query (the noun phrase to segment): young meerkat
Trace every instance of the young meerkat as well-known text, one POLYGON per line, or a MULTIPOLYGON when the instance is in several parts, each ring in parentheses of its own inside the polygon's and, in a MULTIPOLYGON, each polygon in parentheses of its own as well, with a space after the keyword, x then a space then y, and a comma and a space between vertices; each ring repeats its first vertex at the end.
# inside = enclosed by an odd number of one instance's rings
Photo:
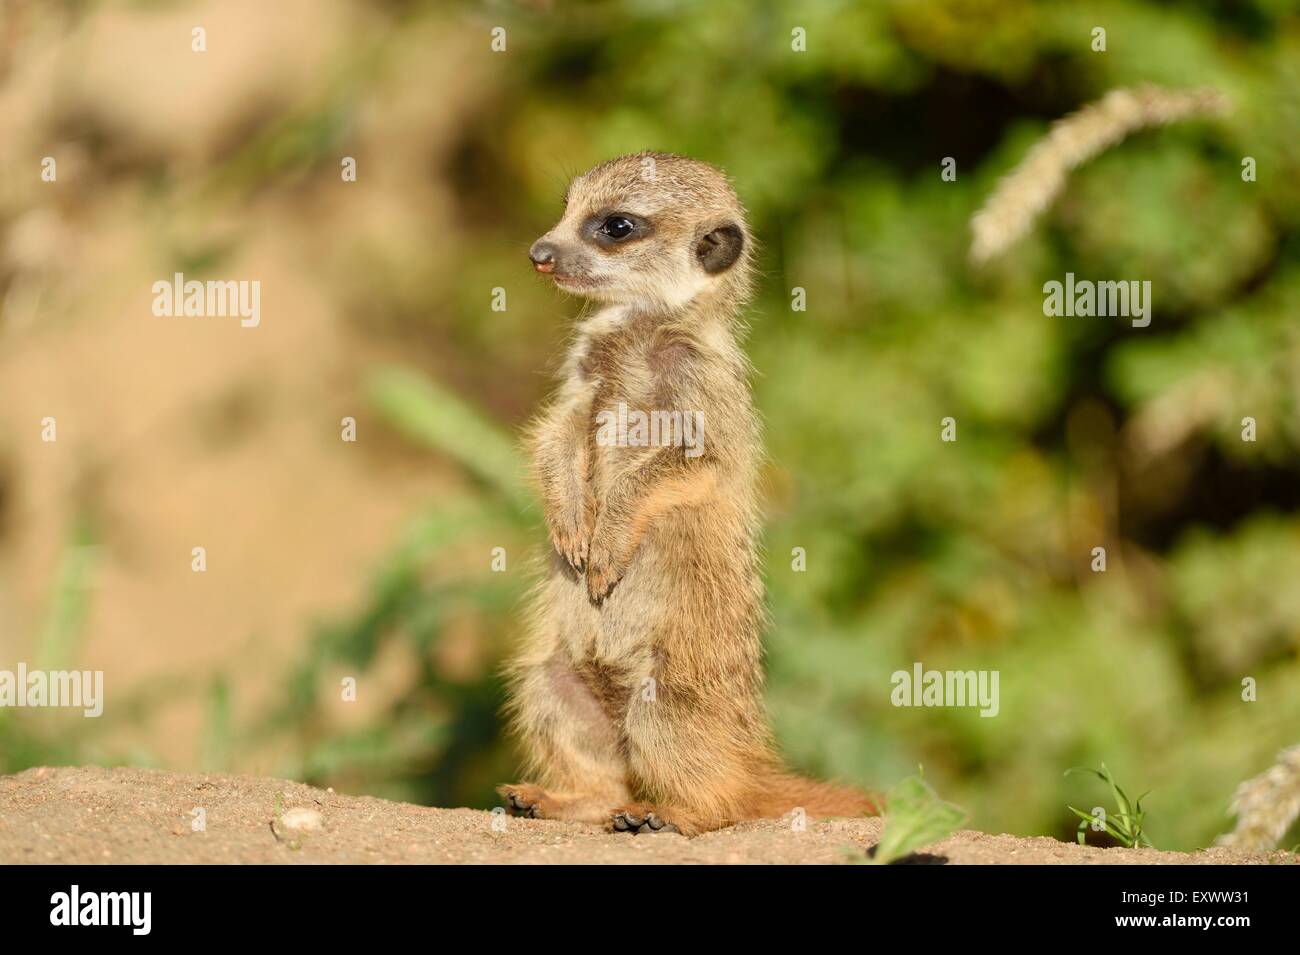
POLYGON ((549 571, 532 596, 530 621, 523 647, 510 666, 510 714, 538 783, 499 786, 506 807, 516 815, 603 823, 618 831, 699 833, 751 818, 779 817, 800 806, 811 815, 857 815, 877 810, 875 800, 857 790, 791 776, 780 766, 763 708, 760 634, 766 621, 757 552, 760 437, 749 388, 749 363, 738 343, 740 312, 752 289, 752 244, 741 203, 724 175, 706 163, 668 154, 646 153, 609 160, 572 181, 561 220, 529 250, 532 263, 562 289, 599 303, 579 324, 556 397, 530 431, 531 454, 554 550, 549 571), (636 427, 657 417, 660 428, 636 427))

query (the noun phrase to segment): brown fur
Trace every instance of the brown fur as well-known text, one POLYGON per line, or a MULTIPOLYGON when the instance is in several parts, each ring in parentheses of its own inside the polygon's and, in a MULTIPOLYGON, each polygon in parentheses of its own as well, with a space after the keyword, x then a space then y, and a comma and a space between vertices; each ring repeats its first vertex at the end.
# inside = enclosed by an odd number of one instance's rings
POLYGON ((663 826, 691 835, 750 818, 779 817, 800 806, 811 815, 853 815, 877 810, 875 800, 853 789, 793 777, 781 769, 763 710, 760 636, 765 620, 756 549, 758 513, 754 489, 761 445, 748 382, 750 367, 738 343, 738 317, 750 291, 752 247, 740 202, 722 174, 702 162, 662 154, 639 154, 606 162, 571 184, 562 221, 533 248, 534 261, 561 285, 606 305, 579 325, 557 396, 530 431, 531 453, 557 560, 533 594, 527 638, 510 669, 512 723, 540 785, 501 786, 508 807, 522 814, 607 824, 623 830, 657 831, 663 826), (703 454, 690 458, 682 447, 613 445, 598 442, 598 413, 622 404, 630 410, 703 412, 703 454), (637 217, 639 232, 619 243, 591 235, 592 223, 620 211, 637 217))

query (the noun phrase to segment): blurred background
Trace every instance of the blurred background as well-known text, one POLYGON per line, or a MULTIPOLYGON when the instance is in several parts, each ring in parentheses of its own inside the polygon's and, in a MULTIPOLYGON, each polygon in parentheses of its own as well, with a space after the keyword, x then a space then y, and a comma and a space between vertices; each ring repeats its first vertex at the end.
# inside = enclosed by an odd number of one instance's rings
POLYGON ((1108 804, 1098 784, 1063 770, 1105 761, 1132 796, 1147 789, 1148 835, 1161 849, 1201 846, 1232 825, 1224 812, 1234 787, 1300 738, 1300 25, 1290 0, 778 2, 471 3, 340 0, 117 2, 5 0, 0 18, 0 667, 102 668, 108 702, 98 721, 57 710, 0 710, 0 772, 41 764, 104 763, 270 774, 421 803, 491 807, 493 784, 516 778, 516 755, 501 730, 499 665, 519 630, 520 603, 546 536, 515 447, 520 428, 546 396, 576 305, 530 272, 523 252, 559 216, 566 179, 602 159, 646 147, 681 152, 725 167, 763 245, 749 345, 770 460, 764 478, 770 705, 783 750, 798 769, 885 788, 920 765, 940 793, 970 810, 972 828, 1073 838, 1072 805, 1108 804), (1030 236, 985 267, 968 264, 969 217, 1053 120, 1121 85, 1219 87, 1236 103, 1230 116, 1141 133, 1079 170, 1030 236), (890 674, 917 661, 932 669, 998 669, 1001 713, 892 707, 890 674), (1065 275, 1153 282, 1153 323, 1044 317, 1042 284, 1065 275), (261 281, 261 323, 153 316, 153 282, 185 277, 261 281), (943 417, 958 419, 959 441, 938 440, 943 417), (1258 441, 1241 440, 1242 417, 1258 420, 1258 441), (1106 572, 1089 569, 1095 546, 1107 548, 1106 572), (43 418, 57 419, 57 442, 41 441, 43 418), (356 418, 357 441, 341 441, 342 418, 356 418), (1258 181, 1242 182, 1244 156, 1257 160, 1258 181), (43 157, 57 159, 57 181, 41 180, 43 157), (791 311, 793 287, 806 289, 807 311, 791 311), (957 181, 940 180, 943 158, 956 159, 957 181), (806 548, 807 571, 792 571, 793 547, 806 548), (1107 29, 1107 51, 1091 50, 1095 26, 1107 29), (197 546, 207 548, 207 572, 190 569, 197 546))

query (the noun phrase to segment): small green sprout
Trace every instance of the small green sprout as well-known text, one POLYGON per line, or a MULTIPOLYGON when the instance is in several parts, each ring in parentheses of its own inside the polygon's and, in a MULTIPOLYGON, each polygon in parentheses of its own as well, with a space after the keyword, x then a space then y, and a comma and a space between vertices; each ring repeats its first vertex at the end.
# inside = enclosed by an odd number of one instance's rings
POLYGON ((1078 767, 1067 770, 1065 776, 1074 773, 1088 773, 1096 776, 1110 787, 1119 812, 1110 815, 1103 810, 1100 816, 1086 813, 1072 806, 1067 807, 1082 820, 1078 826, 1077 840, 1080 845, 1086 845, 1086 833, 1089 827, 1100 823, 1104 830, 1124 846, 1129 848, 1138 847, 1155 848, 1147 837, 1143 827, 1145 813, 1141 807, 1141 800, 1149 793, 1144 793, 1136 800, 1131 802, 1103 762, 1100 770, 1078 767))
POLYGON ((291 851, 299 851, 302 847, 302 839, 295 837, 287 837, 284 831, 282 804, 283 795, 277 793, 273 819, 270 823, 271 832, 278 842, 285 844, 291 851))

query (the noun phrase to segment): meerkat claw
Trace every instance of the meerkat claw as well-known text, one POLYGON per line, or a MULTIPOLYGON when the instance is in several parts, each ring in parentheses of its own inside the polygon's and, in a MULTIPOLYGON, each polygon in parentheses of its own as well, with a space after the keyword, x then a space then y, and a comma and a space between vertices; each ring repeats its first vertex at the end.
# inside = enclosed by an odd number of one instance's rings
POLYGON ((526 804, 520 801, 516 795, 512 794, 509 798, 510 808, 515 815, 531 818, 536 818, 537 808, 537 804, 526 804))
POLYGON ((520 798, 516 792, 506 790, 502 794, 505 807, 511 816, 526 818, 542 818, 540 814, 540 805, 536 802, 530 802, 520 798))
POLYGON ((661 832, 674 833, 679 833, 678 827, 662 819, 652 812, 642 815, 628 811, 622 811, 614 815, 612 819, 612 825, 615 831, 636 834, 656 834, 661 832))

